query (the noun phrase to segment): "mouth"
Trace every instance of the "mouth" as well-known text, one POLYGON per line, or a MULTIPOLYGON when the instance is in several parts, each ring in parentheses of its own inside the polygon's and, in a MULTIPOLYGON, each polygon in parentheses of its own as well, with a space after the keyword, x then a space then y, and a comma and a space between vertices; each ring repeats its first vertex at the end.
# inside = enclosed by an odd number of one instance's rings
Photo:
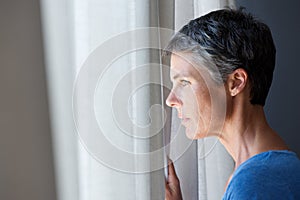
POLYGON ((182 125, 186 127, 188 123, 190 120, 190 118, 182 118, 181 123, 182 121, 182 125))
POLYGON ((178 113, 178 118, 181 119, 183 118, 181 113, 178 113))

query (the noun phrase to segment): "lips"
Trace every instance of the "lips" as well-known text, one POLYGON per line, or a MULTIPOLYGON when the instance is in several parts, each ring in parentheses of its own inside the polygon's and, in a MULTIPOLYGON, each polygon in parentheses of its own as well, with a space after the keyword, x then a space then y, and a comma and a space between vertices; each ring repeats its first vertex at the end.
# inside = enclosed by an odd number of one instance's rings
POLYGON ((182 118, 181 122, 182 120, 182 125, 185 126, 187 126, 187 124, 190 120, 190 118, 182 118))
POLYGON ((183 116, 181 111, 177 109, 177 114, 179 119, 182 119, 183 117, 183 116))
POLYGON ((181 112, 182 111, 178 111, 178 118, 180 118, 183 126, 186 126, 189 121, 190 121, 190 118, 185 117, 181 112))

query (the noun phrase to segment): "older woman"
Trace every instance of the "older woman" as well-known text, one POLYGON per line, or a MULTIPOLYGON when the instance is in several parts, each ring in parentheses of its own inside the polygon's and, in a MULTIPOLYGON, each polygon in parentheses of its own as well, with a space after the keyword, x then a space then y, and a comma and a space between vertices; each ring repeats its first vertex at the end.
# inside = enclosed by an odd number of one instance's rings
MULTIPOLYGON (((170 78, 173 83, 173 87, 166 101, 168 106, 176 108, 178 112, 178 117, 182 119, 182 123, 186 128, 186 135, 192 139, 197 139, 216 135, 235 161, 235 170, 228 183, 223 199, 300 199, 300 162, 296 154, 289 150, 287 146, 277 133, 268 125, 263 109, 272 80, 275 63, 275 56, 276 52, 271 33, 267 25, 255 19, 251 15, 239 10, 219 10, 193 20, 183 27, 172 39, 168 45, 165 52, 171 55, 171 67, 170 78)), ((166 182, 166 200, 182 199, 179 182, 172 162, 169 166, 169 176, 166 182)))

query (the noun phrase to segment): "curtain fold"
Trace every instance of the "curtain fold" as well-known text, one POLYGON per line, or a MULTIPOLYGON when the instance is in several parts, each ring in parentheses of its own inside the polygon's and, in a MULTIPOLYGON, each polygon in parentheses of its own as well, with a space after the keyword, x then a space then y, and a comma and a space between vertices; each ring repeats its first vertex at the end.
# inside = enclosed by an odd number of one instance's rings
POLYGON ((161 64, 160 51, 168 41, 173 33, 189 20, 210 10, 229 5, 227 1, 203 1, 189 0, 185 1, 173 0, 168 1, 106 0, 99 1, 95 0, 84 1, 78 0, 41 0, 41 4, 46 60, 54 149, 58 200, 131 199, 164 199, 164 173, 165 157, 167 153, 174 159, 176 168, 181 181, 184 199, 218 199, 223 192, 221 189, 230 169, 224 169, 230 159, 220 145, 214 141, 192 141, 187 139, 175 112, 165 106, 164 101, 170 90, 169 68, 161 64), (206 155, 212 144, 217 146, 207 157, 206 155), (148 28, 159 27, 164 29, 148 28))
MULTIPOLYGON (((172 109, 172 118, 171 123, 172 125, 171 138, 181 137, 178 142, 173 142, 171 146, 171 156, 175 161, 175 166, 180 179, 184 199, 207 200, 214 200, 221 199, 224 192, 224 188, 228 178, 233 169, 234 165, 232 158, 230 157, 225 149, 216 138, 207 138, 191 142, 190 140, 185 137, 184 129, 180 128, 180 121, 177 117, 176 109, 172 109), (182 146, 186 147, 185 151, 181 150, 182 146)), ((204 0, 187 0, 185 1, 175 0, 174 17, 175 30, 178 31, 180 28, 191 20, 214 10, 226 7, 235 8, 235 0, 212 0, 208 1, 204 0)))
POLYGON ((58 2, 58 1, 42 0, 44 34, 47 62, 47 72, 51 110, 56 166, 56 179, 58 191, 58 199, 62 200, 119 199, 164 199, 164 161, 162 93, 160 53, 160 30, 148 28, 161 25, 168 26, 169 22, 165 19, 160 22, 159 15, 159 1, 143 1, 130 0, 98 1, 94 0, 84 1, 79 0, 58 2))
POLYGON ((78 141, 75 136, 75 128, 73 124, 72 109, 70 105, 72 101, 72 85, 76 73, 74 69, 74 54, 73 31, 73 13, 71 8, 70 10, 71 1, 61 1, 55 0, 51 1, 45 0, 40 1, 41 16, 46 68, 46 76, 48 91, 50 119, 51 125, 55 173, 57 199, 68 200, 66 199, 78 200, 78 188, 78 159, 77 154, 78 150, 77 145, 78 141))

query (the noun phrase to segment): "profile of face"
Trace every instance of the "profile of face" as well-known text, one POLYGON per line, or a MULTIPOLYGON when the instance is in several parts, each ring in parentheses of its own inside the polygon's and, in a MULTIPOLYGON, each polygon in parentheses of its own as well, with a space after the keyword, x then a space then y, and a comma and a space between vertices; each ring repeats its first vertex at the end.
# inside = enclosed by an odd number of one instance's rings
POLYGON ((171 57, 170 78, 173 84, 171 92, 166 100, 166 104, 169 106, 177 109, 178 115, 182 122, 182 124, 186 129, 186 134, 189 139, 197 139, 212 136, 217 136, 221 133, 225 118, 226 112, 226 93, 223 84, 217 84, 211 77, 207 69, 201 66, 195 66, 189 60, 187 55, 181 54, 172 54, 171 57))

